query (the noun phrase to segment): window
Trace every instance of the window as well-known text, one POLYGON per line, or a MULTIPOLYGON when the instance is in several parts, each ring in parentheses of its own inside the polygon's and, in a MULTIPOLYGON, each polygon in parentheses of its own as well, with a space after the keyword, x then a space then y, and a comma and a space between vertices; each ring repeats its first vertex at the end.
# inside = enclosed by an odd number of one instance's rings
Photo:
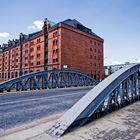
POLYGON ((54 50, 53 49, 53 54, 58 54, 58 49, 54 50))
POLYGON ((94 52, 96 52, 96 49, 94 49, 94 52))
POLYGON ((58 58, 56 58, 56 62, 58 62, 58 58))
POLYGON ((94 45, 96 45, 96 41, 95 40, 94 45))
POLYGON ((25 53, 28 53, 28 50, 25 50, 25 53))
POLYGON ((90 48, 90 51, 92 51, 92 48, 90 48))
POLYGON ((37 54, 37 58, 40 58, 40 54, 37 54))
POLYGON ((54 58, 56 59, 53 59, 53 63, 54 63, 58 62, 58 58, 54 58))
POLYGON ((58 40, 53 40, 53 46, 57 46, 58 44, 58 40))
POLYGON ((16 59, 16 62, 18 62, 18 59, 16 59))
POLYGON ((30 51, 33 52, 34 50, 34 48, 31 48, 30 51))
POLYGON ((98 50, 98 53, 100 53, 100 50, 98 50))
POLYGON ((56 32, 53 32, 53 37, 56 37, 58 34, 57 30, 56 32))
POLYGON ((18 65, 16 65, 16 68, 18 68, 18 65))
POLYGON ((25 71, 24 74, 27 74, 29 72, 25 71))
POLYGON ((55 59, 53 59, 53 63, 55 63, 55 59))
POLYGON ((53 50, 53 54, 55 54, 55 50, 53 50))
POLYGON ((18 72, 16 72, 15 75, 16 78, 18 76, 18 72))
POLYGON ((92 59, 92 55, 90 55, 90 59, 92 59))
POLYGON ((40 49, 40 45, 38 46, 37 47, 37 51, 41 50, 40 49))
POLYGON ((37 43, 40 43, 40 39, 41 38, 37 39, 37 43))
POLYGON ((57 30, 55 33, 56 37, 58 34, 57 30))
POLYGON ((28 47, 28 44, 25 44, 25 47, 28 47))
POLYGON ((96 59, 96 56, 94 56, 94 59, 96 59))
POLYGON ((94 65, 96 68, 96 63, 94 65))
POLYGON ((30 41, 30 46, 34 45, 34 44, 33 40, 31 43, 30 41))
POLYGON ((56 49, 56 55, 58 53, 58 49, 56 49))
POLYGON ((29 65, 26 63, 25 66, 26 67, 29 65))
POLYGON ((40 65, 40 61, 37 61, 36 65, 40 65))

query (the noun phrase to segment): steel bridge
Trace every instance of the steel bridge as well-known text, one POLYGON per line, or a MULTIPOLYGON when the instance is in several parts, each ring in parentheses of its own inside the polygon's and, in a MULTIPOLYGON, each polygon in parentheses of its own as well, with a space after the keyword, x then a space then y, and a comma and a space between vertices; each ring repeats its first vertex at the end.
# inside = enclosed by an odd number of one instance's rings
POLYGON ((108 77, 97 85, 91 90, 83 97, 69 110, 48 130, 48 132, 51 136, 55 137, 59 137, 65 133, 66 132, 76 127, 79 127, 83 125, 88 121, 91 119, 97 118, 102 115, 118 109, 136 101, 140 99, 140 64, 132 64, 134 65, 129 65, 119 70, 110 76, 108 77))
POLYGON ((83 73, 78 72, 70 70, 49 70, 47 71, 43 71, 30 73, 16 78, 11 79, 5 82, 0 83, 0 92, 6 91, 9 92, 12 90, 20 91, 33 90, 40 89, 57 88, 71 87, 78 86, 90 86, 95 85, 99 82, 98 81, 91 77, 83 73))

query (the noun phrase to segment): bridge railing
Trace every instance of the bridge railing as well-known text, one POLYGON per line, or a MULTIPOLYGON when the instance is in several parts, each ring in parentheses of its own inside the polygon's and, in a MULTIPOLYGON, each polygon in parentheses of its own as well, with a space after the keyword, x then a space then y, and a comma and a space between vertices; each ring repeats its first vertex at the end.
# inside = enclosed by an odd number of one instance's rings
POLYGON ((16 78, 11 79, 7 81, 0 83, 0 92, 6 91, 10 92, 11 90, 15 90, 19 91, 19 90, 23 91, 28 90, 45 89, 52 88, 59 88, 77 86, 90 86, 95 85, 99 82, 98 81, 91 77, 85 74, 79 72, 68 70, 49 70, 47 71, 34 72, 21 76, 20 76, 16 78))

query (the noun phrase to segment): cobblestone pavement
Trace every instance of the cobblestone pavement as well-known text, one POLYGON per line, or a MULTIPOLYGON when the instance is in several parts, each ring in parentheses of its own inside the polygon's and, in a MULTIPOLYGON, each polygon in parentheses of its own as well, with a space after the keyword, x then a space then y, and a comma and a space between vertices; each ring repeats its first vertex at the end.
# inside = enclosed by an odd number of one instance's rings
POLYGON ((61 137, 56 139, 57 138, 53 138, 46 133, 46 132, 40 135, 29 139, 30 140, 140 140, 140 101, 137 102, 121 109, 117 111, 111 113, 86 125, 78 129, 71 131, 73 132, 68 133, 61 137))

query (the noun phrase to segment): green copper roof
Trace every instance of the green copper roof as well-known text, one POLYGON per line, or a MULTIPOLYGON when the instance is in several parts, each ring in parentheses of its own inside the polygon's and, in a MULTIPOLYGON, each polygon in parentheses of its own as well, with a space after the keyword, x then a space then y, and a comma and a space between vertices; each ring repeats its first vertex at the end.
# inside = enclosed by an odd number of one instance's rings
POLYGON ((55 25, 56 25, 56 23, 52 21, 47 19, 46 17, 44 20, 44 22, 45 20, 48 25, 49 23, 51 27, 55 25))

